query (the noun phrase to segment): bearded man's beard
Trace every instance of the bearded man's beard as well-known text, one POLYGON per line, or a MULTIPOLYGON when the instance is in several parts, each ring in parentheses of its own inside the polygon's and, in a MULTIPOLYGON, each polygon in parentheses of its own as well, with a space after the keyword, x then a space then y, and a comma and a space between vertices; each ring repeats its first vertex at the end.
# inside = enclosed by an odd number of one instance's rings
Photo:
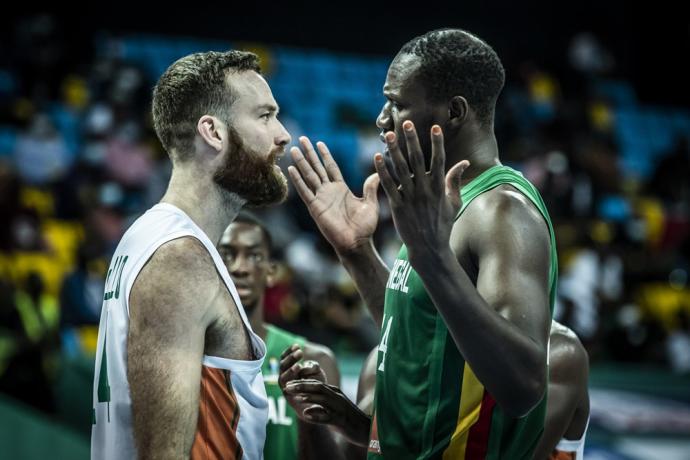
POLYGON ((231 143, 226 162, 214 174, 213 179, 223 189, 239 196, 247 201, 247 205, 253 207, 260 207, 282 202, 286 199, 288 190, 287 180, 279 168, 274 167, 275 163, 276 152, 271 153, 268 157, 262 158, 260 153, 254 151, 244 143, 234 128, 230 127, 229 131, 231 143))

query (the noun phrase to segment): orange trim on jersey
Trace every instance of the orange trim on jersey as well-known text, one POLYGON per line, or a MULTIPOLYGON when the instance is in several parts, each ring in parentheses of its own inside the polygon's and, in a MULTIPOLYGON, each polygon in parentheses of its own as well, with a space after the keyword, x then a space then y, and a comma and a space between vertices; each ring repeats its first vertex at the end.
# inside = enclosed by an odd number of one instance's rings
POLYGON ((457 423, 449 444, 443 453, 443 460, 460 459, 465 459, 470 428, 479 420, 482 403, 484 396, 484 388, 475 375, 467 363, 465 363, 463 373, 460 404, 457 423))
POLYGON ((380 441, 378 435, 377 420, 376 413, 374 412, 371 426, 369 443, 367 451, 377 454, 382 454, 380 446, 380 441))
POLYGON ((242 448, 237 438, 237 429, 239 420, 240 410, 238 403, 230 382, 229 371, 203 366, 202 371, 197 429, 191 453, 191 460, 216 460, 227 459, 234 460, 241 459, 243 454, 242 448))
POLYGON ((564 451, 554 450, 550 456, 549 455, 549 460, 576 460, 577 458, 577 453, 575 452, 568 452, 564 451))

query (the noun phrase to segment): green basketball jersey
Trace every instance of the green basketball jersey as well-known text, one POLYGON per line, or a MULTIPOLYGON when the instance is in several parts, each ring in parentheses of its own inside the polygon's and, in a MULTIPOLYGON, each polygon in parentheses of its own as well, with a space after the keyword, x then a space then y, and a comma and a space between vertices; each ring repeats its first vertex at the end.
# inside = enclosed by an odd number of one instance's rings
MULTIPOLYGON (((525 417, 516 420, 506 415, 476 377, 459 352, 443 320, 426 291, 422 281, 408 261, 407 248, 403 245, 392 268, 386 287, 381 337, 378 356, 374 414, 369 445, 369 459, 383 458, 392 459, 504 459, 515 460, 530 459, 543 431, 547 397, 525 417)), ((551 312, 554 304, 557 279, 557 259, 554 233, 547 210, 537 190, 518 172, 506 166, 496 166, 487 170, 461 189, 463 205, 457 218, 477 196, 502 184, 509 184, 529 199, 542 214, 550 232, 551 246, 549 283, 551 312)))
POLYGON ((267 324, 266 347, 267 351, 262 369, 269 406, 269 420, 267 426, 266 440, 264 448, 264 459, 269 460, 289 460, 298 458, 298 419, 296 413, 287 402, 278 384, 280 357, 283 351, 290 346, 296 343, 302 347, 306 344, 306 339, 273 326, 267 324))

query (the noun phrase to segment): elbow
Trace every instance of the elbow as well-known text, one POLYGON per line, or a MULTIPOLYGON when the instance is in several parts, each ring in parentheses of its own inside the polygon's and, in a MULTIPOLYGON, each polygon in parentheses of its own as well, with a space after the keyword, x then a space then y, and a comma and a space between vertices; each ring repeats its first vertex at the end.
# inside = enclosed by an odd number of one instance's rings
POLYGON ((547 384, 546 369, 544 371, 535 373, 531 378, 523 378, 519 384, 514 387, 514 390, 506 402, 502 407, 507 416, 514 418, 521 418, 526 416, 545 398, 547 384))

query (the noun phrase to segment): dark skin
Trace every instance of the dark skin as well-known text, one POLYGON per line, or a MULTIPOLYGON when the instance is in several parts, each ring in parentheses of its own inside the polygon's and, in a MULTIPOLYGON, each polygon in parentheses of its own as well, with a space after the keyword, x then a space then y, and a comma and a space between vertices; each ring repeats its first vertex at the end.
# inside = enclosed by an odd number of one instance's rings
POLYGON ((509 186, 500 186, 483 194, 471 203, 459 219, 453 220, 461 205, 458 191, 463 184, 499 162, 493 128, 479 121, 465 99, 459 95, 436 103, 426 96, 423 84, 416 74, 416 56, 400 55, 392 62, 383 92, 389 99, 376 123, 384 130, 390 161, 380 154, 375 155, 376 175, 366 179, 363 198, 354 197, 343 180, 337 165, 323 143, 318 143, 323 165, 307 138, 300 139, 302 149, 292 148, 294 164, 289 172, 297 190, 323 234, 334 247, 376 320, 381 323, 388 268, 383 264, 372 243, 372 235, 377 223, 376 185, 380 181, 387 195, 398 234, 407 247, 409 261, 422 280, 430 297, 444 321, 459 351, 487 390, 510 417, 524 417, 542 398, 546 385, 546 357, 550 318, 548 288, 550 238, 547 226, 539 212, 525 197, 509 186))
MULTIPOLYGON (((244 222, 233 222, 226 230, 221 238, 218 249, 238 291, 241 302, 247 313, 252 329, 265 341, 267 332, 263 318, 264 297, 266 288, 272 286, 277 269, 276 263, 270 259, 270 250, 262 229, 256 224, 244 222)), ((291 363, 303 378, 312 378, 324 383, 329 382, 339 385, 340 374, 332 351, 324 346, 307 342, 302 350, 295 354, 296 360, 291 363)), ((334 449, 335 444, 330 430, 326 427, 311 423, 302 413, 303 405, 290 400, 290 396, 286 394, 286 400, 293 406, 301 409, 296 411, 300 417, 299 422, 298 450, 300 458, 318 458, 317 453, 334 449)))
MULTIPOLYGON (((550 335, 551 344, 549 349, 550 363, 549 386, 545 429, 534 455, 535 460, 546 460, 562 438, 574 440, 581 438, 585 430, 589 414, 588 376, 589 366, 587 353, 576 335, 569 329, 553 320, 550 335)), ((360 374, 357 395, 357 406, 353 405, 339 389, 311 380, 301 380, 289 383, 287 391, 303 398, 304 402, 316 404, 320 407, 318 422, 333 426, 343 433, 352 444, 347 458, 363 458, 366 454, 365 448, 368 438, 368 430, 372 415, 376 373, 377 348, 374 348, 365 361, 360 374), (366 416, 366 429, 354 429, 364 424, 359 420, 366 416)))
POLYGON ((543 460, 549 457, 561 439, 576 440, 581 438, 586 428, 589 412, 588 378, 589 368, 589 362, 587 353, 576 335, 569 329, 554 321, 551 330, 550 360, 549 371, 549 384, 545 430, 534 454, 534 460, 543 460))
POLYGON ((357 394, 357 404, 353 404, 345 394, 337 387, 323 383, 313 379, 292 380, 286 386, 285 393, 293 395, 294 399, 314 406, 310 411, 311 420, 315 423, 326 424, 336 429, 349 441, 343 448, 346 458, 362 458, 366 456, 366 449, 368 442, 371 418, 373 412, 376 371, 376 362, 378 346, 368 356, 363 365, 359 380, 357 394))

